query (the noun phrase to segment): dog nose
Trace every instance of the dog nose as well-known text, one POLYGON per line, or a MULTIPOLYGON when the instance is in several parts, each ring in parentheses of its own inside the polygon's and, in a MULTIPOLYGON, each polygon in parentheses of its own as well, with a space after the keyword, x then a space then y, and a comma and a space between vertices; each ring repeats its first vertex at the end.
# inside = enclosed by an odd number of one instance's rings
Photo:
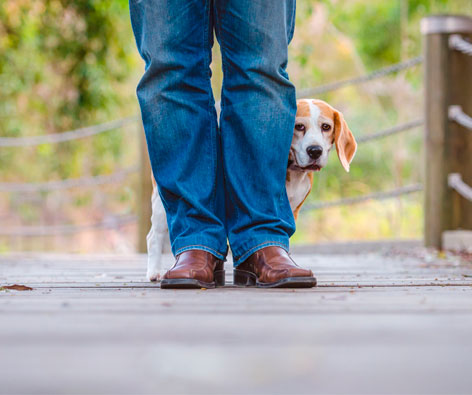
POLYGON ((314 159, 318 159, 322 154, 323 153, 323 149, 321 146, 317 145, 313 145, 308 147, 307 147, 306 151, 310 158, 314 159))

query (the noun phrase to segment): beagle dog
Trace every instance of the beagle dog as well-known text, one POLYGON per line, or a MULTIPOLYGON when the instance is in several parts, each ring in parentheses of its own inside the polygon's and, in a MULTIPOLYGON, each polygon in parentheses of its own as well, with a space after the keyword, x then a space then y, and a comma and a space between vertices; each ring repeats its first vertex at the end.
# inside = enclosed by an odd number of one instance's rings
POLYGON ((354 137, 345 120, 343 114, 322 100, 308 99, 297 100, 297 110, 293 137, 289 156, 286 179, 286 189, 295 220, 297 220, 300 209, 312 189, 314 177, 314 171, 320 171, 327 164, 328 156, 334 145, 339 159, 345 170, 349 172, 351 162, 357 150, 357 144, 354 137))
MULTIPOLYGON (((294 131, 288 161, 286 177, 286 188, 289 201, 295 220, 297 220, 300 209, 311 191, 313 183, 315 171, 319 171, 326 166, 330 152, 335 145, 339 160, 346 171, 349 172, 350 164, 357 150, 357 144, 353 135, 344 119, 343 114, 322 100, 308 99, 297 100, 297 110, 294 131)), ((167 233, 167 224, 165 210, 157 190, 156 182, 153 177, 151 229, 147 237, 148 254, 147 277, 150 281, 157 281, 160 275, 162 250, 167 233)))

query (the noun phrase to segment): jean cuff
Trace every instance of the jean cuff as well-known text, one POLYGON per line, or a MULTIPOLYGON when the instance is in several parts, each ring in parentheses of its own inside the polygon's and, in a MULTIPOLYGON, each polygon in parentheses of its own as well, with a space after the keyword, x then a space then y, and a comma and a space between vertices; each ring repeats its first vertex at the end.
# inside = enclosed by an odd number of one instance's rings
POLYGON ((254 253, 258 250, 270 246, 279 246, 289 253, 289 241, 288 237, 274 236, 267 236, 265 239, 258 238, 257 242, 253 243, 247 243, 234 252, 233 253, 233 262, 234 268, 242 263, 254 253), (244 251, 240 254, 237 254, 237 250, 244 251))
POLYGON ((224 262, 226 261, 226 257, 228 252, 228 246, 226 246, 226 249, 222 252, 208 245, 206 245, 210 243, 202 244, 190 244, 182 245, 178 247, 175 246, 175 243, 172 247, 174 257, 175 256, 185 251, 196 249, 206 251, 210 253, 216 257, 216 258, 221 260, 224 262))

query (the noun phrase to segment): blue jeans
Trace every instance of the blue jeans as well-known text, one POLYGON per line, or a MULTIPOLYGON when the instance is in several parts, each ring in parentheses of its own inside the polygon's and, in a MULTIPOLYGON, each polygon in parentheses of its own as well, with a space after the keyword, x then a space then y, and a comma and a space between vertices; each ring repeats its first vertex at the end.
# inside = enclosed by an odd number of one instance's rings
POLYGON ((295 0, 130 0, 131 21, 139 52, 145 62, 145 71, 137 90, 153 173, 166 211, 172 250, 174 256, 188 249, 204 249, 221 260, 226 260, 229 240, 236 267, 257 250, 266 246, 276 245, 288 250, 290 237, 296 230, 285 187, 286 169, 293 131, 296 109, 295 89, 289 80, 286 70, 288 45, 292 38, 295 20, 295 0), (219 124, 210 82, 211 74, 210 65, 214 31, 221 48, 224 80, 221 95, 221 110, 219 124))

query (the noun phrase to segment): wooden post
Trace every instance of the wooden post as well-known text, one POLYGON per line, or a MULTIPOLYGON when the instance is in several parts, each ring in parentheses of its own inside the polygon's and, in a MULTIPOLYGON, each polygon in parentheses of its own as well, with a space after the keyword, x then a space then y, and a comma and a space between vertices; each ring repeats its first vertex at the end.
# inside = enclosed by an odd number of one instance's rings
POLYGON ((152 173, 144 130, 141 122, 139 122, 140 154, 140 162, 141 166, 139 186, 138 211, 139 215, 138 222, 137 248, 139 253, 147 253, 147 247, 146 236, 150 229, 151 223, 151 216, 152 210, 151 203, 152 189, 153 191, 152 182, 152 173))
POLYGON ((448 173, 457 172, 463 175, 464 180, 470 184, 472 180, 472 134, 448 119, 448 110, 450 105, 461 105, 466 112, 472 114, 472 59, 466 55, 450 49, 448 41, 451 34, 462 34, 466 37, 472 37, 472 18, 464 16, 441 15, 426 17, 421 22, 421 30, 424 37, 424 51, 425 73, 424 85, 425 93, 425 156, 424 171, 425 197, 424 220, 425 245, 442 249, 442 233, 446 230, 461 228, 472 229, 472 210, 463 199, 457 196, 447 185, 448 173))
MULTIPOLYGON (((465 113, 472 116, 472 56, 453 49, 451 56, 451 73, 454 77, 453 82, 450 87, 451 105, 460 105, 465 113)), ((456 122, 451 122, 449 131, 450 147, 450 172, 461 174, 463 181, 469 185, 472 185, 472 131, 467 129, 456 122)), ((452 208, 451 229, 472 230, 472 202, 464 198, 455 191, 451 191, 452 199, 452 208)), ((472 43, 472 18, 469 18, 469 29, 468 33, 461 33, 462 37, 467 39, 472 43)))

